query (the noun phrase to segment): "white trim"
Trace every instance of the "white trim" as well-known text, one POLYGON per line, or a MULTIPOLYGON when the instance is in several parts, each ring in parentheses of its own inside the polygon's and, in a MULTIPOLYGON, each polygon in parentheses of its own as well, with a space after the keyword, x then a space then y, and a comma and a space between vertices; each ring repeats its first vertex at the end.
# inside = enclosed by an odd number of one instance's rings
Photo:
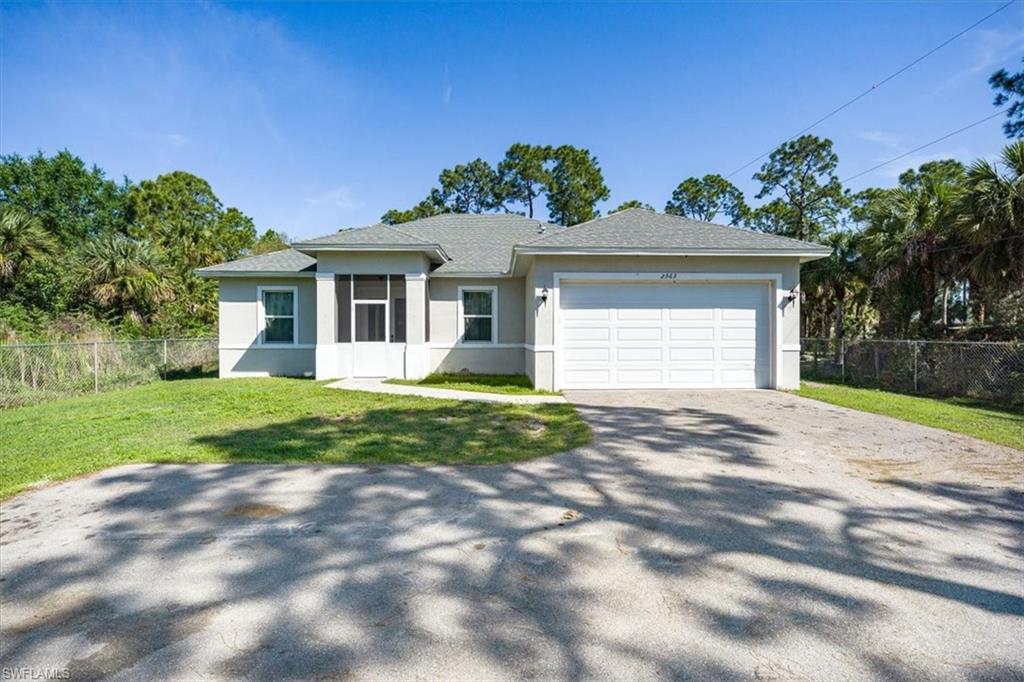
POLYGON ((586 282, 626 282, 676 284, 690 284, 704 282, 762 282, 774 286, 775 295, 768 299, 775 309, 775 316, 769 314, 772 350, 771 385, 776 389, 783 388, 782 344, 781 340, 784 306, 780 305, 789 292, 782 288, 782 274, 773 272, 710 273, 666 271, 668 272, 554 272, 552 297, 553 309, 554 367, 553 390, 559 390, 562 383, 562 355, 558 350, 561 344, 560 303, 561 281, 586 282))
POLYGON ((302 278, 308 278, 312 277, 317 273, 309 271, 294 272, 236 271, 227 272, 221 271, 219 272, 197 272, 197 277, 209 279, 232 278, 302 278))
POLYGON ((782 344, 782 350, 791 352, 794 351, 801 351, 801 343, 790 343, 788 344, 782 344))
POLYGON ((515 277, 509 272, 435 272, 430 275, 431 278, 474 279, 505 279, 515 277))
POLYGON ((267 286, 257 285, 257 333, 255 346, 266 348, 281 347, 294 347, 298 344, 299 322, 299 299, 297 286, 271 285, 267 286), (275 292, 287 291, 293 295, 293 331, 292 342, 288 344, 279 342, 267 343, 263 342, 266 323, 263 296, 266 291, 275 292))
POLYGON ((545 352, 554 352, 556 347, 552 344, 545 344, 539 345, 523 344, 524 349, 534 353, 545 352))
MULTIPOLYGON (((458 287, 457 340, 456 345, 472 347, 492 347, 498 345, 498 287, 493 285, 469 285, 458 287), (463 339, 465 331, 464 292, 485 292, 490 293, 492 302, 491 323, 491 341, 467 341, 463 339)), ((474 317, 487 317, 480 315, 474 315, 474 317)))
POLYGON ((242 351, 253 350, 311 350, 316 348, 317 344, 256 344, 252 345, 232 344, 218 346, 218 350, 242 351))
POLYGON ((676 249, 653 248, 649 249, 637 248, 624 249, 620 247, 597 247, 563 248, 558 247, 540 248, 535 247, 522 249, 515 247, 516 253, 523 255, 606 255, 629 256, 725 256, 748 257, 799 257, 822 258, 827 257, 832 251, 766 249, 762 250, 709 248, 705 249, 694 248, 676 249))
POLYGON ((452 260, 441 246, 436 244, 392 244, 384 245, 372 244, 360 245, 356 244, 344 245, 324 245, 304 243, 293 243, 290 248, 303 253, 315 253, 323 251, 330 252, 406 252, 430 254, 436 255, 443 263, 452 260))
POLYGON ((555 255, 583 256, 590 255, 643 256, 662 256, 683 257, 687 256, 740 257, 790 257, 799 258, 801 263, 815 260, 827 257, 832 252, 827 249, 823 251, 793 251, 765 249, 761 250, 739 249, 733 250, 717 248, 699 249, 700 248, 674 249, 654 248, 646 249, 638 248, 624 249, 619 247, 533 247, 514 245, 512 251, 509 269, 510 276, 514 276, 518 256, 555 255))
POLYGON ((417 272, 419 273, 405 273, 405 281, 427 281, 427 273, 417 272))
POLYGON ((337 275, 333 272, 315 272, 315 278, 318 282, 325 281, 330 281, 335 279, 337 275))
POLYGON ((490 343, 484 342, 450 343, 438 342, 425 344, 432 350, 485 349, 522 349, 528 347, 524 343, 490 343))

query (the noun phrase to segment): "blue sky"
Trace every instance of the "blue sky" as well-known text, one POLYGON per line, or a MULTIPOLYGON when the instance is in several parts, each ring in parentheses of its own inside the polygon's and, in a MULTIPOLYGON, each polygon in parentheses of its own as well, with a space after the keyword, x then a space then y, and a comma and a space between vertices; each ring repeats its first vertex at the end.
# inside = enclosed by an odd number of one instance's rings
MULTIPOLYGON (((272 226, 300 238, 373 222, 388 208, 406 208, 425 196, 441 169, 480 156, 495 163, 512 141, 587 146, 599 159, 612 194, 604 209, 635 197, 661 208, 675 186, 687 176, 730 172, 1002 4, 979 2, 898 3, 456 4, 33 4, 7 3, 0 11, 3 47, 0 100, 0 152, 25 154, 66 148, 118 178, 142 179, 183 169, 208 179, 223 202, 252 216, 261 230, 272 226)), ((1017 3, 814 130, 835 140, 843 178, 994 112, 987 78, 997 67, 1018 67, 1024 48, 1024 2, 1017 3)), ((889 185, 901 170, 929 159, 991 157, 1005 144, 999 118, 858 180, 850 186, 889 185)), ((733 179, 751 197, 756 164, 733 179)))

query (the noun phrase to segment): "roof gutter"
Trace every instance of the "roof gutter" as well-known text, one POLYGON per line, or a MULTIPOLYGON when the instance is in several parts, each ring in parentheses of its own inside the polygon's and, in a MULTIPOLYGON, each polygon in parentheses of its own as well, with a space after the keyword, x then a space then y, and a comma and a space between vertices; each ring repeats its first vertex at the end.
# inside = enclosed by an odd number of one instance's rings
POLYGON ((799 257, 802 263, 826 257, 832 253, 828 248, 797 250, 773 249, 754 250, 748 249, 695 248, 675 249, 653 248, 649 249, 637 248, 607 247, 558 247, 514 246, 510 272, 514 271, 517 255, 603 255, 626 256, 678 256, 745 257, 799 257))
POLYGON ((306 270, 293 272, 283 271, 222 271, 196 270, 195 273, 198 277, 208 279, 235 278, 250 278, 257 277, 280 278, 303 278, 315 276, 315 271, 310 271, 306 270))

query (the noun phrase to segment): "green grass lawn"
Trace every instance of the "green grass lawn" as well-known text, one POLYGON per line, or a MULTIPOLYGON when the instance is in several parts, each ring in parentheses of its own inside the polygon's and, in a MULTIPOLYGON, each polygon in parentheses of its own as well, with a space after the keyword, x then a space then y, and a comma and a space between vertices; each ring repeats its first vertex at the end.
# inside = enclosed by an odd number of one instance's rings
POLYGON ((459 402, 328 389, 311 379, 197 379, 158 382, 119 391, 0 411, 0 499, 38 482, 55 481, 125 463, 226 462, 354 464, 500 464, 538 457, 577 447, 591 439, 589 430, 571 405, 517 405, 459 402))
POLYGON ((420 386, 477 392, 519 395, 555 395, 553 392, 534 389, 527 375, 486 375, 463 373, 446 374, 436 373, 419 380, 395 379, 389 379, 385 383, 420 386))
POLYGON ((925 425, 965 434, 991 442, 1024 450, 1024 410, 1000 406, 985 402, 961 398, 949 398, 945 399, 907 395, 875 389, 854 387, 845 385, 804 382, 796 394, 801 396, 871 413, 889 416, 925 425))

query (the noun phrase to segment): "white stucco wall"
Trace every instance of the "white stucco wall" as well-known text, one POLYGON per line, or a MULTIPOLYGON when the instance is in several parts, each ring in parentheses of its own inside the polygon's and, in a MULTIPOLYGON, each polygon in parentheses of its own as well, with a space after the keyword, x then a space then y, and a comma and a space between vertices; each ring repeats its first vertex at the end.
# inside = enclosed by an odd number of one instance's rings
POLYGON ((219 372, 221 377, 254 376, 299 376, 312 375, 314 371, 314 345, 316 341, 316 309, 315 284, 312 278, 267 277, 263 278, 226 278, 219 281, 219 372), (294 347, 281 346, 263 347, 259 345, 259 328, 257 291, 259 286, 293 286, 297 288, 298 340, 294 347))

